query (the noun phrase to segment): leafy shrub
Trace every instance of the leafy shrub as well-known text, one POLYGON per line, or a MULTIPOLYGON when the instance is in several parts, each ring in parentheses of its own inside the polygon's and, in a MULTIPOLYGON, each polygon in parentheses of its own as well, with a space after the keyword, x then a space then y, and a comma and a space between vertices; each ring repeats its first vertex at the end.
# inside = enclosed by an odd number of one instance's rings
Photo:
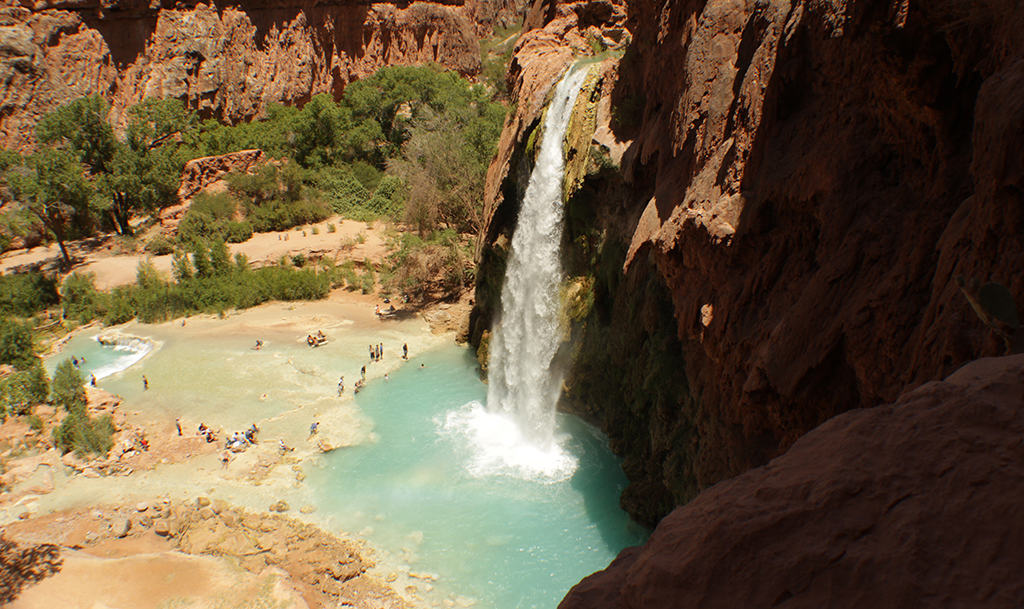
POLYGON ((92 420, 84 410, 69 413, 58 427, 53 430, 53 437, 55 445, 63 453, 74 451, 79 455, 90 454, 105 455, 113 445, 112 436, 114 432, 114 426, 109 414, 92 420))
POLYGON ((196 195, 189 211, 205 215, 214 220, 230 220, 234 218, 239 204, 228 193, 214 193, 202 192, 196 195))
POLYGON ((8 319, 0 319, 0 364, 10 364, 21 369, 28 368, 36 358, 34 351, 32 332, 32 328, 30 324, 8 319))
POLYGON ((155 236, 146 244, 144 250, 157 256, 171 254, 174 250, 174 244, 168 239, 162 235, 157 235, 155 236))
POLYGON ((84 388, 84 380, 79 370, 72 363, 70 359, 65 359, 56 368, 51 386, 52 399, 57 404, 64 407, 69 412, 84 411, 86 406, 86 394, 84 388))
POLYGON ((293 201, 282 199, 273 199, 261 204, 247 204, 247 217, 255 231, 260 232, 279 231, 305 224, 319 222, 327 218, 330 214, 326 203, 318 199, 304 199, 293 201))
POLYGON ((336 228, 335 224, 331 223, 327 223, 327 232, 330 233, 334 233, 336 232, 336 228))
POLYGON ((291 257, 291 261, 294 267, 301 268, 305 265, 306 261, 306 257, 302 253, 298 253, 291 257))
POLYGON ((43 421, 37 414, 32 414, 27 417, 27 422, 30 428, 31 429, 37 432, 42 432, 46 426, 43 421))
POLYGON ((64 317, 84 323, 103 316, 103 295, 97 291, 94 285, 94 275, 90 273, 74 272, 66 277, 61 288, 61 299, 64 317))
POLYGON ((253 229, 251 223, 247 221, 232 221, 225 224, 225 240, 230 243, 241 243, 250 239, 253 234, 253 229))
POLYGON ((0 276, 0 314, 7 314, 25 316, 30 316, 59 302, 59 297, 55 280, 38 272, 4 275, 0 276))
POLYGON ((0 417, 5 417, 9 415, 21 415, 30 413, 33 406, 45 402, 49 393, 49 384, 40 359, 35 357, 33 363, 26 368, 15 372, 0 380, 0 417))

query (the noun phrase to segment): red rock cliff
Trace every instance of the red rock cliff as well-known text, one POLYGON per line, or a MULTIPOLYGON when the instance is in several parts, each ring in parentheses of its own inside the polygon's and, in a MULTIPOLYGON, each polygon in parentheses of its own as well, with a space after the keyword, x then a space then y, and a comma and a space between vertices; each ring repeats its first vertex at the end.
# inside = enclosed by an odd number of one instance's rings
MULTIPOLYGON (((614 206, 627 249, 624 280, 637 288, 650 268, 669 293, 673 327, 658 326, 657 315, 646 315, 646 333, 625 347, 639 352, 659 331, 675 336, 685 394, 625 413, 591 412, 627 456, 627 472, 635 484, 630 509, 646 521, 664 514, 667 503, 644 507, 642 495, 686 501, 698 490, 768 461, 813 427, 844 411, 891 401, 909 388, 944 376, 973 358, 1001 353, 1002 345, 978 320, 954 282, 955 275, 1002 283, 1024 304, 1024 114, 1024 6, 1019 3, 738 0, 628 0, 628 27, 632 40, 618 67, 612 98, 614 135, 630 144, 622 160, 620 189, 589 193, 595 207, 614 206), (644 421, 628 438, 617 438, 636 421, 644 421)), ((543 35, 523 38, 512 76, 520 94, 504 147, 513 151, 549 84, 528 81, 531 72, 542 81, 548 72, 527 67, 545 56, 568 62, 568 46, 549 40, 542 56, 528 45, 543 35)), ((489 176, 487 199, 495 214, 489 238, 504 216, 508 169, 499 163, 514 156, 503 148, 489 176)), ((528 21, 554 28, 568 8, 602 2, 539 4, 528 21)), ((641 289, 623 290, 621 298, 640 298, 641 289)), ((647 381, 637 382, 636 392, 647 391, 647 381)))
POLYGON ((142 2, 44 1, 5 4, 0 13, 0 145, 19 147, 31 144, 34 124, 42 114, 75 97, 99 93, 110 100, 117 116, 146 97, 177 97, 204 115, 238 122, 259 115, 268 103, 300 104, 322 91, 339 95, 347 83, 387 65, 435 62, 468 75, 477 73, 480 63, 478 38, 498 23, 515 22, 521 0, 454 0, 445 3, 415 2, 397 4, 336 0, 281 1, 259 0, 203 4, 191 2, 142 2))

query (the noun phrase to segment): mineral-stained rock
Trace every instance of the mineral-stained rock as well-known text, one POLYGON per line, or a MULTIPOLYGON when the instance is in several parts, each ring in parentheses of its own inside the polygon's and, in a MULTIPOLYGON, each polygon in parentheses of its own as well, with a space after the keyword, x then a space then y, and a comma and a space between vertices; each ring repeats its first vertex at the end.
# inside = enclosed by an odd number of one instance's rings
POLYGON ((280 500, 270 505, 269 510, 275 512, 284 512, 290 510, 289 506, 287 502, 283 500, 280 500))
POLYGON ((180 201, 186 201, 213 182, 219 179, 225 174, 234 172, 243 173, 251 171, 265 161, 265 156, 261 150, 244 150, 225 154, 193 159, 186 163, 182 171, 178 195, 180 201))
POLYGON ((663 519, 646 545, 625 550, 608 568, 581 581, 564 599, 559 609, 790 607, 794 608, 935 607, 1018 608, 1024 595, 1024 521, 1020 499, 1024 468, 1024 355, 973 361, 942 382, 930 382, 906 394, 892 405, 855 410, 834 418, 799 439, 787 453, 764 466, 718 484, 663 519))

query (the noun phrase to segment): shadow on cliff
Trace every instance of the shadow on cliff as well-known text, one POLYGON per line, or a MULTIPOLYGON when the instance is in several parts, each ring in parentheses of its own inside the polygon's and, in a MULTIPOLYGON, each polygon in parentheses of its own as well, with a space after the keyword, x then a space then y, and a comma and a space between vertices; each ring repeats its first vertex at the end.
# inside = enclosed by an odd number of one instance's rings
POLYGON ((147 44, 157 27, 158 18, 155 14, 151 16, 143 16, 113 12, 107 14, 101 19, 94 14, 83 11, 80 14, 85 24, 99 33, 105 42, 115 66, 120 71, 136 62, 139 57, 144 54, 147 44))

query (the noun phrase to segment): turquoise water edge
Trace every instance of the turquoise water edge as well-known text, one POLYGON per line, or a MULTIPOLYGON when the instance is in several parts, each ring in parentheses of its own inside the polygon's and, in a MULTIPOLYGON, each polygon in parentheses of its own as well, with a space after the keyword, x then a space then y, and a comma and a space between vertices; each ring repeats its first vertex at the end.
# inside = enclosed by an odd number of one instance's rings
MULTIPOLYGON (((417 574, 416 585, 431 592, 426 599, 455 599, 458 605, 507 609, 555 607, 571 586, 590 573, 604 568, 622 548, 642 543, 650 532, 631 521, 617 503, 626 482, 617 459, 608 449, 601 434, 572 416, 557 415, 561 448, 573 466, 553 469, 522 467, 504 441, 512 432, 505 422, 491 419, 484 407, 487 391, 468 349, 451 345, 433 349, 406 362, 386 379, 374 379, 355 399, 362 424, 372 429, 364 442, 315 458, 304 483, 316 504, 316 521, 330 530, 341 529, 365 538, 382 552, 384 561, 417 574)), ((279 345, 281 352, 257 361, 247 339, 199 344, 154 327, 135 326, 131 333, 153 339, 154 350, 142 358, 98 344, 89 334, 76 337, 48 367, 71 355, 86 356, 84 375, 106 368, 101 386, 126 397, 127 406, 163 416, 208 417, 211 421, 240 427, 256 416, 269 440, 275 437, 276 409, 291 408, 296 402, 315 401, 321 411, 332 407, 324 397, 337 379, 329 371, 310 377, 309 368, 331 369, 338 355, 294 345, 279 345), (176 371, 191 370, 203 380, 199 388, 162 382, 176 371), (288 396, 286 405, 258 400, 261 392, 288 396), (154 389, 143 394, 139 381, 145 373, 154 389), (121 373, 110 369, 131 365, 121 373)), ((358 358, 344 365, 358 369, 358 358)))

